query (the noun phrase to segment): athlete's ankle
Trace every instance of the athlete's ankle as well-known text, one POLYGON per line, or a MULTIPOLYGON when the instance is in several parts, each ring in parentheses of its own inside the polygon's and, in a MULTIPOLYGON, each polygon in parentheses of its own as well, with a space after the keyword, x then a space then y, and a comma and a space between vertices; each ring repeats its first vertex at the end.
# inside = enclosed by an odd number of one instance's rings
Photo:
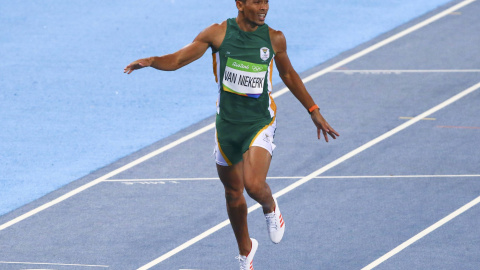
POLYGON ((252 249, 252 242, 250 238, 248 239, 248 244, 244 244, 241 248, 239 245, 239 254, 243 256, 248 256, 252 249))
POLYGON ((274 212, 275 208, 276 204, 275 206, 275 202, 272 196, 271 201, 271 202, 264 204, 262 204, 263 213, 266 214, 274 212))

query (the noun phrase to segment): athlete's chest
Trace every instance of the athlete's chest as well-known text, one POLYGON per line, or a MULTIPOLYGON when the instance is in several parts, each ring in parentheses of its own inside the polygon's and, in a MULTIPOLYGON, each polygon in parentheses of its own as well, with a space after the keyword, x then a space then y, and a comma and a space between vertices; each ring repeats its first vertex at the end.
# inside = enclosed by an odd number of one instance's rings
POLYGON ((251 39, 250 42, 245 42, 245 38, 239 38, 235 36, 225 40, 219 55, 222 59, 223 75, 222 80, 223 90, 235 94, 255 98, 259 98, 264 91, 267 84, 267 75, 269 67, 273 54, 269 40, 260 38, 251 39))
POLYGON ((273 51, 269 36, 268 35, 268 31, 259 33, 248 33, 232 30, 226 35, 220 50, 220 55, 225 61, 230 58, 251 62, 257 64, 268 64, 273 56, 273 51))

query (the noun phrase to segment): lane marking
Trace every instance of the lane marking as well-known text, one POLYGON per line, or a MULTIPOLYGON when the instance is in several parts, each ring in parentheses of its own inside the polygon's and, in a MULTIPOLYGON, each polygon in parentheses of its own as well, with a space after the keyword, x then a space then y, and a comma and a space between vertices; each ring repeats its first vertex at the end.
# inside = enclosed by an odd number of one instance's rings
POLYGON ((371 179, 380 178, 465 178, 473 178, 480 177, 480 174, 470 174, 466 175, 391 175, 369 176, 321 176, 313 178, 315 179, 364 179, 373 178, 371 179))
MULTIPOLYGON (((477 0, 465 0, 419 23, 396 34, 363 50, 335 64, 307 77, 303 80, 305 84, 306 83, 336 69, 341 68, 347 64, 363 56, 405 36, 434 22, 456 11, 461 8, 466 6, 476 1, 477 0)), ((289 90, 285 88, 276 93, 282 94, 289 90)))
MULTIPOLYGON (((180 252, 210 235, 223 228, 230 224, 230 221, 227 219, 214 227, 193 238, 179 246, 159 257, 153 261, 137 269, 138 270, 144 270, 149 269, 154 266, 167 259, 180 252)), ((251 212, 250 210, 251 206, 249 209, 249 213, 251 212)))
POLYGON ((338 69, 330 71, 333 73, 344 73, 349 75, 352 74, 376 74, 374 75, 383 74, 393 74, 414 73, 480 73, 480 69, 476 69, 456 70, 403 70, 359 70, 339 69, 338 69))
MULTIPOLYGON (((277 198, 312 180, 319 175, 362 152, 371 147, 394 135, 416 123, 422 119, 440 110, 480 88, 480 82, 475 85, 463 91, 412 119, 378 137, 350 152, 303 178, 295 182, 272 195, 277 198)), ((228 219, 197 236, 156 259, 137 269, 138 270, 145 270, 149 269, 198 242, 221 229, 230 224, 228 219)), ((258 203, 248 208, 248 214, 260 208, 260 204, 258 203)))
MULTIPOLYGON (((167 183, 163 181, 162 182, 154 181, 141 181, 143 182, 137 181, 133 181, 135 182, 121 182, 122 184, 127 185, 164 185, 167 183)), ((174 181, 167 181, 174 184, 178 184, 180 182, 174 181)))
POLYGON ((314 172, 302 179, 277 193, 275 194, 278 196, 284 195, 297 187, 309 181, 315 177, 343 162, 358 154, 382 141, 390 137, 412 125, 418 122, 422 119, 440 110, 456 101, 477 90, 480 88, 480 83, 478 83, 445 101, 430 109, 408 121, 376 138, 345 155, 314 172))
MULTIPOLYGON (((480 174, 466 174, 462 175, 389 175, 351 176, 319 176, 313 178, 315 179, 357 179, 380 178, 451 178, 474 177, 480 177, 480 174)), ((215 178, 178 178, 140 179, 114 179, 103 181, 107 183, 130 182, 152 182, 163 181, 167 182, 171 181, 175 182, 176 181, 219 181, 219 177, 215 178)), ((267 177, 267 180, 284 179, 300 179, 306 176, 290 176, 288 177, 267 177)))
MULTIPOLYGON (((424 118, 420 120, 427 120, 434 121, 437 119, 435 118, 424 118)), ((415 117, 400 117, 398 118, 404 120, 408 119, 412 119, 415 117)))
POLYGON ((422 238, 445 224, 461 214, 465 212, 474 206, 480 203, 480 196, 475 199, 460 208, 434 224, 424 230, 406 241, 373 262, 361 269, 364 270, 370 270, 374 268, 395 255, 422 238))
POLYGON ((475 127, 459 126, 437 126, 437 128, 446 128, 461 129, 480 129, 480 127, 475 127))
POLYGON ((78 264, 73 264, 55 263, 47 263, 29 262, 16 262, 0 261, 0 264, 11 264, 30 265, 42 265, 61 266, 67 266, 86 267, 92 267, 105 268, 109 268, 109 266, 105 265, 96 265, 78 264))
POLYGON ((214 123, 213 123, 198 130, 175 141, 152 152, 111 172, 71 191, 63 195, 58 198, 36 208, 24 214, 5 223, 0 226, 0 231, 1 231, 38 213, 86 190, 96 185, 129 169, 172 148, 199 135, 204 133, 214 128, 214 123))
POLYGON ((157 181, 200 181, 215 180, 219 180, 219 178, 217 177, 215 178, 162 178, 154 179, 156 178, 150 179, 111 179, 103 181, 104 182, 138 182, 157 181))
MULTIPOLYGON (((109 173, 67 193, 60 197, 19 216, 1 225, 0 226, 0 231, 1 231, 57 204, 104 181, 162 153, 182 143, 198 136, 214 128, 215 123, 212 123, 204 127, 171 143, 109 173)), ((396 40, 429 24, 438 20, 459 9, 476 1, 477 0, 466 0, 445 10, 415 25, 373 45, 337 63, 309 76, 302 80, 304 84, 305 84, 329 72, 345 65, 396 40)), ((288 88, 286 87, 272 94, 273 97, 276 98, 288 92, 288 88)))

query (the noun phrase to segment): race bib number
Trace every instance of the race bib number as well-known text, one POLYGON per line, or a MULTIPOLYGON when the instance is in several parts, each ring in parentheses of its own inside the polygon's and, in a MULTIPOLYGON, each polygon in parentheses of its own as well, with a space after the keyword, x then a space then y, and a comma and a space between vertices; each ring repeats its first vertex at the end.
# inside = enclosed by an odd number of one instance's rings
POLYGON ((229 92, 237 94, 242 96, 246 96, 254 98, 258 98, 263 92, 264 85, 265 81, 265 77, 268 69, 268 65, 257 64, 239 60, 228 58, 227 63, 224 74, 223 81, 223 90, 229 92))

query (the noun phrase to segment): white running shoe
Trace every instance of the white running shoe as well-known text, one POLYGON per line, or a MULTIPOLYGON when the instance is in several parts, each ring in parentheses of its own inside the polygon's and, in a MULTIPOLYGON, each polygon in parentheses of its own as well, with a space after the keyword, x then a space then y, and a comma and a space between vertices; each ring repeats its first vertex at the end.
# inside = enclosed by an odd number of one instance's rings
POLYGON ((240 270, 254 270, 253 265, 253 258, 258 248, 258 241, 252 238, 251 237, 252 246, 251 250, 247 256, 240 255, 235 258, 238 259, 240 266, 240 270))
POLYGON ((274 212, 266 214, 265 215, 267 226, 268 231, 270 238, 273 243, 278 244, 282 239, 284 234, 285 228, 285 224, 282 216, 276 199, 274 198, 275 203, 275 207, 274 212))

